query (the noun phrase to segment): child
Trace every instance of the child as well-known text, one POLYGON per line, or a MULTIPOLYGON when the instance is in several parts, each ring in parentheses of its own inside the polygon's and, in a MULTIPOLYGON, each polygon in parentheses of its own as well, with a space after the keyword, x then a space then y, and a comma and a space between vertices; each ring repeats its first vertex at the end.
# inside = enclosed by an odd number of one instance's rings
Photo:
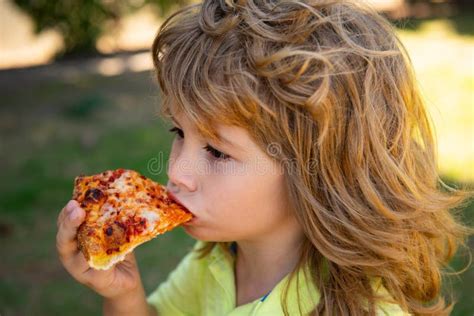
POLYGON ((104 313, 110 315, 415 315, 448 315, 453 305, 446 305, 441 290, 442 270, 472 231, 449 212, 473 194, 446 186, 439 178, 432 129, 407 53, 387 20, 359 1, 325 0, 267 1, 259 0, 206 0, 201 4, 191 5, 176 12, 161 26, 152 48, 158 81, 163 94, 162 115, 173 119, 175 137, 170 157, 168 189, 197 217, 183 228, 198 242, 163 284, 146 298, 133 253, 109 271, 90 270, 74 241, 76 230, 84 218, 84 211, 71 200, 59 215, 57 246, 62 263, 72 276, 104 297, 104 313))

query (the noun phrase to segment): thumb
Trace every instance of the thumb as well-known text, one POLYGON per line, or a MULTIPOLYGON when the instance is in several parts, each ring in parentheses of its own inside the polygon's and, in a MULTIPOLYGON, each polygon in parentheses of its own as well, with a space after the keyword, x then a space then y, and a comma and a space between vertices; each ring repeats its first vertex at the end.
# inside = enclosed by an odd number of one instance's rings
POLYGON ((84 220, 85 216, 85 212, 82 208, 78 207, 75 207, 69 214, 67 221, 68 222, 67 225, 68 226, 71 228, 78 228, 84 220))
POLYGON ((56 239, 57 248, 60 255, 65 258, 69 256, 77 251, 76 237, 78 228, 84 220, 85 216, 85 211, 79 207, 74 207, 70 212, 63 220, 60 225, 56 239))

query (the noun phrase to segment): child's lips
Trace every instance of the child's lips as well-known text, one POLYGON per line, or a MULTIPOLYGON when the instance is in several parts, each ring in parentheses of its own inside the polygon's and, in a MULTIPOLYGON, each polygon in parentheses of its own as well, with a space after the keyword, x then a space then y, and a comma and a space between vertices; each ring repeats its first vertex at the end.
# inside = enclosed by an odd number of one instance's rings
POLYGON ((183 207, 185 210, 186 211, 193 215, 194 218, 196 216, 180 201, 171 191, 167 191, 168 195, 171 199, 172 200, 176 203, 183 207))

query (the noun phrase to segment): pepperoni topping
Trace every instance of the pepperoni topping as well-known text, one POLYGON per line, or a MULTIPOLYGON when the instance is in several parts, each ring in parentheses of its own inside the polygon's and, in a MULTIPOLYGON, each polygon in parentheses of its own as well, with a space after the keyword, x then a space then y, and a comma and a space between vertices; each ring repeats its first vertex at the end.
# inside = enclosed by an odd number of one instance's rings
POLYGON ((117 178, 121 176, 125 171, 125 170, 121 168, 119 169, 118 169, 113 172, 113 176, 117 178))
POLYGON ((88 189, 85 194, 85 200, 88 201, 97 201, 105 194, 99 189, 96 188, 92 189, 88 189))
POLYGON ((125 230, 126 230, 127 226, 126 228, 126 225, 119 221, 115 221, 113 222, 121 228, 125 230))
POLYGON ((113 182, 122 175, 125 171, 126 170, 121 168, 113 171, 111 176, 107 179, 108 183, 112 183, 113 182))
POLYGON ((125 230, 126 236, 127 241, 130 241, 130 237, 142 234, 146 229, 147 227, 147 221, 146 219, 139 216, 133 216, 135 217, 128 218, 123 222, 116 221, 114 222, 125 230))

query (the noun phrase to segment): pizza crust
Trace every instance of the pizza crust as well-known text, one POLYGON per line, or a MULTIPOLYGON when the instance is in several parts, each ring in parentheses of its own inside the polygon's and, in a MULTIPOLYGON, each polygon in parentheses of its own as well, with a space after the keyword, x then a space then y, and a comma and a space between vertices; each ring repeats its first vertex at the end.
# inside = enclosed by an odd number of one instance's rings
POLYGON ((152 239, 153 238, 143 239, 138 241, 134 244, 131 244, 130 246, 122 248, 120 251, 110 255, 104 256, 100 254, 100 247, 101 246, 89 239, 85 236, 79 237, 78 235, 78 240, 80 240, 80 248, 83 252, 86 259, 90 267, 99 270, 108 270, 117 263, 124 260, 127 254, 132 252, 136 247, 143 243, 152 239), (89 251, 93 250, 98 247, 99 250, 97 254, 90 254, 89 251))

